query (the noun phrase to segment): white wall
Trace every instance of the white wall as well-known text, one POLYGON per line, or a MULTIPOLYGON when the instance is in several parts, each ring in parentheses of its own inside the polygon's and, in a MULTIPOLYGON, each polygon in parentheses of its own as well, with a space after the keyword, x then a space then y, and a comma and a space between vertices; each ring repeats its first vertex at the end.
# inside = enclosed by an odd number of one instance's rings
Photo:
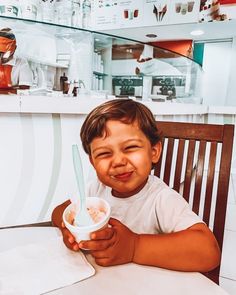
POLYGON ((236 37, 233 38, 232 47, 230 64, 231 64, 229 75, 229 79, 227 92, 226 99, 226 105, 235 106, 236 104, 236 85, 235 81, 236 73, 236 37))
MULTIPOLYGON (((215 43, 206 43, 204 48, 203 69, 204 70, 203 77, 202 89, 203 99, 203 104, 212 105, 226 105, 226 98, 229 84, 229 79, 231 66, 232 44, 231 42, 217 42, 215 43)), ((230 103, 229 100, 227 103, 230 103)))

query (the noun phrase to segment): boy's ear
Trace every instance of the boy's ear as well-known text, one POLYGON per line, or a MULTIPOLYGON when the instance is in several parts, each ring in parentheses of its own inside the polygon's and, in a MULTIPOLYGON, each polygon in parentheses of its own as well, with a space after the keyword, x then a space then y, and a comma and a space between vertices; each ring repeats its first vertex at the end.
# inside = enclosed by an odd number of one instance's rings
POLYGON ((162 150, 162 144, 160 140, 159 142, 158 142, 153 146, 152 147, 152 163, 157 163, 159 160, 162 150))

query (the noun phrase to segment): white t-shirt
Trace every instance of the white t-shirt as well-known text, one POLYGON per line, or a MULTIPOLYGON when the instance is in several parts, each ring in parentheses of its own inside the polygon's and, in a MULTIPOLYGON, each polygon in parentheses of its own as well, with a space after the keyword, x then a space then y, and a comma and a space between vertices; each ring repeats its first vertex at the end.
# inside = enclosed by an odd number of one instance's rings
POLYGON ((111 205, 111 216, 119 220, 133 231, 137 233, 145 233, 152 234, 176 232, 187 228, 197 223, 201 223, 202 221, 199 216, 194 213, 190 208, 189 205, 182 196, 168 186, 156 176, 150 175, 147 183, 143 189, 138 193, 128 198, 117 198, 111 195, 111 188, 107 187, 97 180, 92 183, 91 184, 88 189, 88 197, 95 196, 103 198, 111 205))
POLYGON ((26 60, 21 58, 13 58, 13 59, 6 63, 6 64, 14 66, 12 68, 11 78, 12 82, 13 87, 14 86, 21 85, 32 86, 33 76, 32 77, 32 72, 26 60))

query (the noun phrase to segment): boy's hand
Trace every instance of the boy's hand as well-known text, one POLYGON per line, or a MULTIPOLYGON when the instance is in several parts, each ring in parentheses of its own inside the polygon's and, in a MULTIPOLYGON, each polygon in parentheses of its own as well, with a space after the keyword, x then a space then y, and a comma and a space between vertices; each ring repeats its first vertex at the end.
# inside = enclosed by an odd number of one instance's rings
POLYGON ((78 251, 79 249, 78 243, 76 242, 74 237, 71 233, 65 226, 62 220, 63 213, 66 207, 71 203, 70 200, 68 200, 63 203, 59 205, 53 210, 51 218, 52 220, 52 224, 60 229, 63 237, 63 240, 66 246, 70 249, 74 251, 78 251))
POLYGON ((96 231, 91 234, 91 240, 87 241, 83 241, 79 243, 79 248, 84 248, 90 250, 91 255, 95 258, 96 263, 102 266, 108 266, 129 263, 127 262, 132 262, 135 249, 135 244, 138 238, 138 234, 133 232, 119 221, 113 218, 110 218, 109 223, 112 226, 101 230, 96 231))
POLYGON ((75 240, 74 236, 71 233, 65 226, 63 222, 62 223, 60 229, 62 234, 64 243, 66 246, 66 247, 70 249, 70 250, 77 251, 80 249, 79 246, 79 245, 75 240))

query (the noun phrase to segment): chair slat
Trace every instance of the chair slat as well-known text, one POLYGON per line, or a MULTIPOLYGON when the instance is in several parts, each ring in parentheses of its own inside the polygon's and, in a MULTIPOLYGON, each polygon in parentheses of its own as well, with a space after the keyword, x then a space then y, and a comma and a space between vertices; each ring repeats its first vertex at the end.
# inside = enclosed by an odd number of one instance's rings
POLYGON ((215 172, 214 174, 216 161, 217 143, 215 142, 211 142, 210 148, 209 163, 207 174, 207 181, 206 186, 205 199, 203 215, 203 219, 206 224, 209 225, 210 216, 212 197, 214 180, 214 178, 215 172))
POLYGON ((185 199, 185 200, 189 201, 190 195, 191 182, 192 178, 193 170, 193 164, 195 149, 196 142, 194 140, 190 140, 189 143, 187 157, 186 169, 185 174, 184 187, 183 192, 183 196, 185 199))
POLYGON ((228 194, 230 174, 232 149, 233 147, 233 139, 234 125, 225 125, 223 137, 223 140, 221 156, 219 172, 218 186, 217 191, 217 197, 215 211, 215 215, 213 231, 215 235, 221 249, 222 249, 223 243, 224 231, 226 211, 228 194))
POLYGON ((175 170, 174 185, 173 187, 178 193, 180 190, 181 177, 182 173, 183 159, 185 143, 185 140, 181 139, 179 141, 177 155, 175 170))
POLYGON ((171 166, 172 162, 173 154, 174 143, 174 139, 172 138, 168 138, 168 143, 167 147, 166 158, 164 174, 164 179, 163 179, 165 183, 169 185, 170 183, 171 166))
POLYGON ((206 148, 206 141, 200 141, 197 164, 196 171, 195 185, 193 201, 193 208, 192 206, 193 211, 197 214, 199 214, 199 210, 201 193, 202 183, 204 167, 205 154, 206 148))

